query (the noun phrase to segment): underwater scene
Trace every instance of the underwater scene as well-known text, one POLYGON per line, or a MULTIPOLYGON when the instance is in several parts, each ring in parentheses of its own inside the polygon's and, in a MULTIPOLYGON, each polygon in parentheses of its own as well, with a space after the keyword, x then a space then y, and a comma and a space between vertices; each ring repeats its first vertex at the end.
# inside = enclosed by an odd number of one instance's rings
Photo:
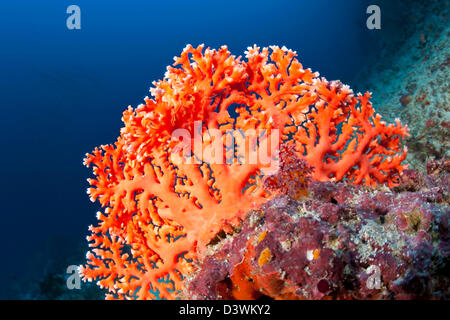
MULTIPOLYGON (((450 296, 450 233, 449 229, 450 155, 449 148, 450 108, 450 4, 448 0, 387 0, 167 1, 42 1, 20 0, 0 2, 0 99, 3 122, 0 131, 2 182, 1 186, 3 255, 0 269, 4 279, 0 289, 0 300, 286 300, 448 300, 450 296)), ((188 305, 178 314, 204 316, 202 309, 189 309, 188 305)))

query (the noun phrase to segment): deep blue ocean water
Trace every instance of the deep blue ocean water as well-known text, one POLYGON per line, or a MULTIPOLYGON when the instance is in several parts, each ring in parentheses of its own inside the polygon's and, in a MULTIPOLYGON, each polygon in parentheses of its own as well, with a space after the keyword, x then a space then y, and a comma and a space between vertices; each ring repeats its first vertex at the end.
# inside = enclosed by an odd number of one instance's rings
POLYGON ((99 145, 114 142, 122 125, 121 113, 128 105, 137 106, 148 93, 152 81, 162 78, 166 68, 188 43, 195 45, 202 43, 213 48, 226 44, 234 55, 241 55, 249 45, 267 46, 274 44, 287 47, 298 52, 302 63, 330 79, 338 79, 350 84, 358 72, 367 62, 374 49, 373 36, 365 26, 368 1, 363 0, 233 1, 94 1, 90 0, 58 1, 0 1, 0 106, 1 110, 0 141, 1 154, 0 161, 1 182, 0 186, 1 224, 0 242, 2 247, 0 270, 3 280, 0 292, 2 298, 15 297, 10 288, 28 274, 42 274, 47 261, 70 253, 73 249, 67 243, 84 245, 88 225, 94 223, 98 205, 90 202, 86 194, 87 181, 91 171, 81 165, 84 154, 99 145), (68 30, 66 26, 66 7, 76 3, 81 9, 81 30, 68 30))

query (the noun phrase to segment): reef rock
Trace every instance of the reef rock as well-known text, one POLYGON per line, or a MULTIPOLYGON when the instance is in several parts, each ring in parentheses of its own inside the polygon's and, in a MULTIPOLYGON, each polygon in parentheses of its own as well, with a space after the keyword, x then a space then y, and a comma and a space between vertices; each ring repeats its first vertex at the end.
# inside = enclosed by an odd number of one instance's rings
POLYGON ((264 204, 260 209, 249 212, 240 230, 210 244, 196 272, 187 279, 183 297, 189 299, 254 299, 265 297, 284 299, 449 299, 448 259, 450 252, 448 195, 450 187, 449 159, 428 164, 428 175, 407 169, 402 178, 402 184, 392 190, 381 187, 374 189, 342 183, 322 182, 310 182, 308 195, 296 200, 282 193, 264 204))

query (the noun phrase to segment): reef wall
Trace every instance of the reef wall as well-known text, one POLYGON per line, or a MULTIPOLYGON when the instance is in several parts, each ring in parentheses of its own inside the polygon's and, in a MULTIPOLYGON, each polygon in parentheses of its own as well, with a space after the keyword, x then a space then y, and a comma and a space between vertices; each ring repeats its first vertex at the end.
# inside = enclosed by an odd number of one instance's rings
POLYGON ((382 10, 383 25, 381 31, 373 31, 371 40, 377 42, 378 49, 367 66, 354 81, 354 87, 359 91, 370 90, 373 94, 373 103, 377 111, 390 121, 399 117, 410 128, 410 136, 406 141, 408 148, 407 162, 414 168, 424 171, 427 160, 435 158, 439 159, 445 156, 449 156, 450 97, 449 76, 450 54, 450 46, 449 1, 445 0, 417 1, 377 1, 382 10))

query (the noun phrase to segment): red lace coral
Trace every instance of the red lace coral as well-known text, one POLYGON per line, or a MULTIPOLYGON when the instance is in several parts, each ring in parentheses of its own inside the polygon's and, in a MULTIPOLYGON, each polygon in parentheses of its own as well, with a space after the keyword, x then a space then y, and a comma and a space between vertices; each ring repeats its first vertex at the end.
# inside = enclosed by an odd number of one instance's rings
MULTIPOLYGON (((247 62, 230 54, 226 47, 214 50, 186 46, 180 57, 175 57, 175 67, 169 67, 163 80, 156 82, 151 90, 154 99, 146 98, 144 104, 124 111, 123 120, 125 125, 114 145, 103 146, 86 157, 85 164, 92 167, 96 178, 88 180, 92 187, 88 191, 92 201, 98 200, 105 211, 98 214, 99 225, 90 227, 91 234, 88 238, 92 249, 87 255, 88 264, 79 269, 85 280, 97 279, 99 285, 109 290, 108 298, 174 298, 183 287, 183 279, 192 269, 194 264, 208 243, 222 230, 229 232, 238 225, 248 210, 266 199, 268 195, 262 187, 261 178, 268 166, 263 160, 250 161, 251 152, 261 147, 261 142, 273 136, 276 128, 281 134, 273 144, 293 139, 298 156, 314 167, 313 180, 340 180, 371 185, 379 183, 395 184, 404 167, 401 163, 407 154, 399 148, 400 140, 408 130, 397 121, 396 125, 386 125, 374 111, 369 101, 370 94, 355 97, 349 87, 337 82, 329 82, 302 66, 295 57, 295 52, 279 47, 264 48, 252 47, 246 53, 247 62), (172 133, 184 128, 183 143, 200 133, 204 148, 190 147, 179 150, 180 136, 172 133), (210 152, 218 141, 223 143, 223 153, 210 152), (243 139, 241 134, 253 130, 254 134, 243 139)), ((276 154, 272 148, 267 155, 275 160, 276 154)))

